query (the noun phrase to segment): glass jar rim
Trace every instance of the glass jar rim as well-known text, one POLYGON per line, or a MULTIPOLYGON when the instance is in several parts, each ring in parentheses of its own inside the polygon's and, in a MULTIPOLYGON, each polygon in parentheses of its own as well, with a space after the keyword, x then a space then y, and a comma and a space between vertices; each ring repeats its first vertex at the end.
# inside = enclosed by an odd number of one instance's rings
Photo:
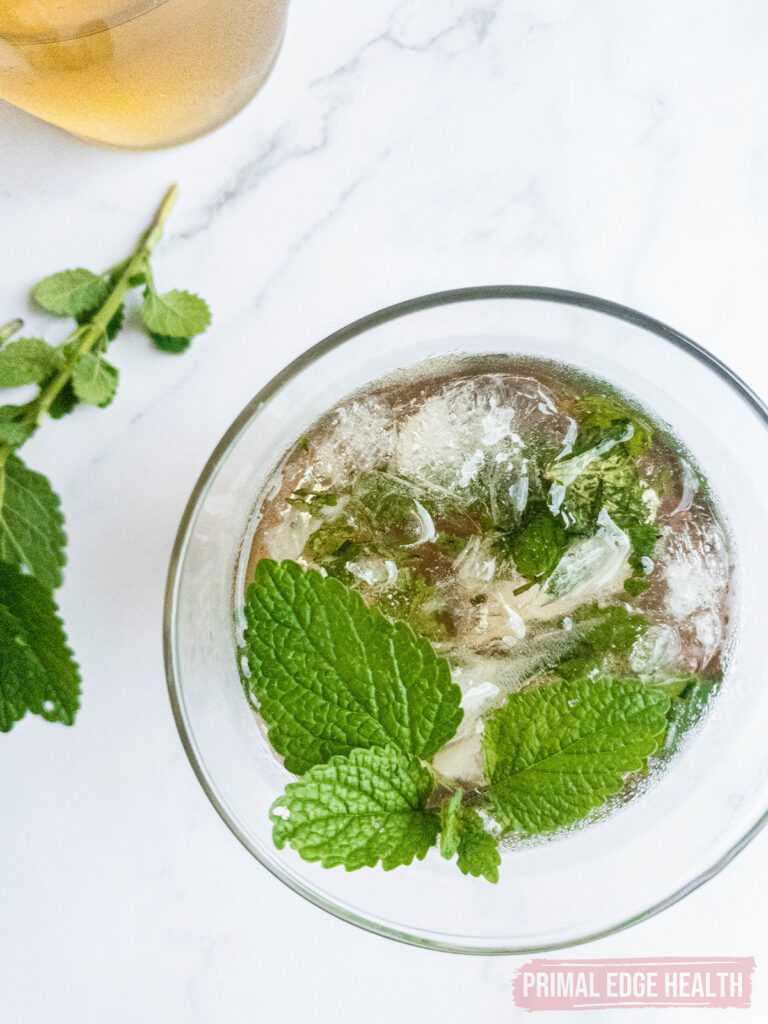
POLYGON ((124 0, 109 16, 102 18, 75 18, 55 32, 31 32, 23 30, 9 30, 0 19, 0 40, 18 46, 61 42, 65 42, 87 37, 116 27, 143 15, 164 4, 167 0, 124 0))
POLYGON ((229 427, 204 466, 183 513, 171 557, 165 597, 163 633, 166 675, 170 702, 180 738, 193 770, 210 802, 230 831, 261 865, 300 896, 329 914, 371 933, 424 948, 463 954, 490 955, 529 955, 586 943, 615 934, 669 908, 719 873, 768 823, 768 806, 725 852, 683 885, 636 914, 601 929, 554 943, 508 946, 454 940, 433 932, 402 928, 341 903, 284 870, 278 860, 271 861, 261 856, 228 808, 197 747, 182 699, 175 652, 175 626, 178 585, 191 525, 222 462, 247 426, 284 387, 331 351, 377 327, 399 318, 441 306, 487 300, 529 300, 584 309, 635 325, 667 341, 715 373, 747 404, 768 429, 768 406, 734 371, 696 342, 662 322, 626 306, 583 293, 541 286, 487 285, 431 293, 382 308, 351 323, 316 343, 283 368, 253 397, 229 427))

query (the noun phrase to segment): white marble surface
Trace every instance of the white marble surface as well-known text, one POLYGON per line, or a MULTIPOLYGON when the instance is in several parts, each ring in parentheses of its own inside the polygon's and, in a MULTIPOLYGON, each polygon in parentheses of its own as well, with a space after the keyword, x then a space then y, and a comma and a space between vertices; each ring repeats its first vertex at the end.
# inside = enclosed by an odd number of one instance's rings
MULTIPOLYGON (((119 340, 122 388, 109 411, 84 411, 41 433, 28 448, 29 460, 50 474, 62 495, 68 518, 70 564, 60 600, 86 677, 82 711, 71 731, 28 718, 0 740, 0 1018, 4 1024, 206 1023, 280 1020, 285 1024, 524 1019, 511 1002, 510 980, 520 960, 465 958, 416 950, 357 931, 305 903, 261 869, 220 823, 187 764, 167 702, 161 655, 161 606, 167 561, 181 510, 207 455, 238 410, 279 367, 331 330, 384 304, 432 290, 475 283, 539 283, 587 291, 630 304, 687 332, 728 362, 764 396, 768 395, 766 244, 768 240, 768 5, 758 0, 411 0, 336 0, 331 4, 294 0, 284 52, 267 89, 244 113, 214 135, 178 150, 138 156, 89 148, 12 108, 0 105, 0 198, 3 319, 25 311, 27 287, 43 273, 78 263, 106 265, 122 255, 165 186, 178 178, 184 194, 156 263, 160 283, 200 289, 214 308, 215 326, 183 359, 163 357, 134 334, 119 340)), ((716 879, 662 916, 573 952, 576 956, 753 955, 758 959, 753 1011, 719 1011, 718 1022, 768 1019, 767 831, 716 879)), ((699 1021, 704 1011, 667 1011, 671 1021, 699 1021)), ((628 1020, 656 1020, 652 1011, 635 1011, 628 1020)))

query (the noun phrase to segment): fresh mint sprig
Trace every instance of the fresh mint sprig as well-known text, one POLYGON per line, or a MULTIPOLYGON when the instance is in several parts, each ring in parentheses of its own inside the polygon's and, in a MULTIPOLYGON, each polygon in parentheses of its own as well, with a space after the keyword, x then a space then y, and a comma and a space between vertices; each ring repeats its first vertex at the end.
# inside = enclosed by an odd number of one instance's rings
POLYGON ((671 699, 660 689, 637 681, 594 675, 597 657, 612 658, 637 636, 642 624, 621 609, 617 621, 590 612, 588 633, 580 633, 560 678, 515 692, 487 718, 482 742, 488 787, 466 803, 461 791, 446 794, 445 779, 430 767, 430 759, 454 737, 462 718, 459 687, 451 681, 448 664, 403 622, 391 622, 340 582, 293 562, 262 559, 246 595, 244 647, 248 668, 242 679, 248 697, 268 725, 270 743, 285 759, 286 768, 300 776, 270 808, 274 840, 279 849, 289 843, 304 859, 351 870, 380 863, 386 870, 422 858, 438 840, 443 857, 454 858, 463 873, 498 881, 498 835, 489 830, 479 810, 489 810, 503 830, 526 834, 550 831, 571 825, 620 789, 627 773, 643 769, 664 738, 671 699))
POLYGON ((28 468, 17 454, 48 416, 55 419, 72 411, 80 403, 104 408, 113 400, 119 381, 118 370, 104 355, 124 324, 126 298, 133 289, 144 287, 141 319, 155 346, 166 351, 183 351, 210 323, 210 313, 203 299, 185 292, 157 293, 150 261, 179 193, 175 184, 168 190, 153 219, 130 256, 101 274, 82 268, 57 272, 45 278, 33 288, 34 301, 52 316, 73 318, 75 326, 61 343, 54 345, 34 336, 11 340, 24 326, 20 318, 0 327, 0 388, 37 386, 36 394, 22 403, 0 405, 0 731, 8 731, 28 710, 50 720, 72 725, 79 705, 80 675, 67 641, 52 593, 62 584, 66 538, 60 501, 46 477, 28 468))

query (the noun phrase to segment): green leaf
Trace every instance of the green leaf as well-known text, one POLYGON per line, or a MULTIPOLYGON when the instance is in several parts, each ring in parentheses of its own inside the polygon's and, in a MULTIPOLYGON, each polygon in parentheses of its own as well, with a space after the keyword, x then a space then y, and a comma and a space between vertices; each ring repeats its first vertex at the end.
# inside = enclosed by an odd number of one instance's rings
POLYGON ((43 340, 36 338, 21 338, 0 349, 0 387, 10 388, 39 382, 56 370, 59 358, 57 351, 43 340))
POLYGON ((29 710, 50 721, 72 724, 79 706, 80 680, 79 670, 68 647, 62 624, 50 591, 32 577, 21 573, 12 565, 0 562, 0 731, 6 731, 29 710))
POLYGON ((155 346, 162 351, 171 354, 182 354, 190 347, 192 339, 188 337, 175 337, 156 333, 149 330, 149 335, 155 346))
POLYGON ((142 311, 143 320, 148 330, 154 334, 187 339, 204 332, 211 323, 211 315, 207 303, 200 297, 186 291, 174 290, 161 294, 149 289, 145 290, 142 311))
POLYGON ((447 640, 449 635, 446 623, 450 621, 450 613, 436 586, 408 567, 399 570, 395 584, 387 588, 377 596, 376 605, 388 618, 402 620, 412 627, 415 633, 428 639, 433 642, 441 642, 447 640))
POLYGON ((548 832, 574 823, 622 788, 624 774, 645 768, 646 758, 659 748, 667 728, 668 696, 640 683, 603 678, 578 680, 512 693, 505 704, 486 719, 483 740, 490 799, 496 816, 503 829, 532 833, 548 832))
POLYGON ((497 839, 485 830, 482 819, 475 809, 461 806, 463 793, 458 791, 442 804, 440 815, 440 848, 442 856, 449 860, 458 853, 457 864, 462 873, 484 878, 493 883, 498 882, 498 869, 501 862, 497 839))
POLYGON ((6 607, 0 605, 0 731, 6 732, 29 710, 39 713, 42 709, 46 680, 45 670, 29 647, 24 638, 24 626, 6 607))
POLYGON ((119 374, 117 369, 101 357, 89 352, 82 355, 78 358, 74 366, 71 379, 74 392, 77 398, 84 402, 102 407, 109 405, 113 398, 118 384, 119 374))
MULTIPOLYGON (((55 397, 49 409, 49 414, 52 419, 59 419, 72 412, 79 403, 79 401, 73 389, 71 381, 67 381, 63 387, 55 397)), ((41 386, 45 387, 45 383, 41 386)))
MULTIPOLYGON (((305 545, 304 552, 312 561, 325 566, 326 560, 336 558, 346 545, 356 545, 360 551, 360 546, 372 542, 372 535, 367 524, 356 517, 351 517, 344 512, 321 521, 317 529, 310 534, 305 545)), ((345 561, 353 559, 348 556, 345 561)))
POLYGON ((664 683, 653 685, 672 697, 669 718, 672 734, 670 748, 675 749, 681 736, 685 735, 693 726, 699 722, 706 710, 710 701, 722 682, 722 677, 705 680, 695 676, 690 676, 682 679, 668 680, 664 683))
POLYGON ((652 557, 657 542, 660 537, 660 532, 653 524, 645 522, 629 522, 624 527, 632 545, 632 549, 629 560, 636 576, 642 578, 645 572, 643 559, 652 557))
MULTIPOLYGON (((0 559, 4 562, 20 566, 36 577, 43 586, 55 589, 61 584, 66 538, 63 528, 64 518, 60 508, 60 502, 46 477, 27 468, 19 457, 12 455, 7 460, 4 471, 4 498, 0 507, 0 559)), ((0 483, 3 474, 0 469, 0 483)))
MULTIPOLYGON (((111 318, 107 325, 105 332, 107 341, 113 341, 121 331, 124 324, 125 316, 125 304, 121 303, 111 318)), ((100 304, 86 311, 76 317, 78 324, 82 326, 91 322, 94 316, 99 312, 101 306, 100 304)))
POLYGON ((624 582, 624 588, 626 592, 635 597, 639 596, 643 593, 650 587, 650 583, 645 580, 633 577, 632 577, 624 582))
POLYGON ((551 573, 559 561, 566 547, 566 531, 561 518, 554 516, 550 510, 545 507, 526 510, 519 531, 507 536, 506 546, 519 573, 529 581, 551 573))
POLYGON ((572 454, 553 465, 546 475, 567 487, 563 506, 571 533, 589 535, 594 532, 600 511, 604 508, 614 523, 627 532, 632 528, 644 526, 651 517, 652 507, 645 499, 654 497, 652 489, 640 476, 634 461, 628 452, 626 443, 620 442, 619 438, 626 436, 628 424, 624 421, 604 430, 596 427, 579 436, 572 454))
POLYGON ((615 398, 604 395, 593 395, 581 398, 578 403, 578 417, 581 428, 598 428, 604 431, 612 428, 617 424, 631 424, 633 431, 632 435, 624 444, 630 456, 640 455, 648 448, 654 429, 651 423, 635 409, 615 398))
POLYGON ((147 282, 147 261, 139 262, 134 255, 121 261, 113 267, 108 276, 108 282, 111 288, 115 286, 127 268, 132 264, 134 271, 128 279, 129 288, 134 288, 147 282))
POLYGON ((296 562, 262 559, 256 566, 255 581, 247 588, 245 646, 250 673, 248 692, 270 729, 269 738, 277 752, 284 755, 287 770, 300 773, 336 754, 348 754, 353 748, 397 746, 406 753, 428 760, 454 735, 462 718, 460 687, 452 683, 448 662, 436 656, 430 644, 401 622, 391 623, 378 610, 368 608, 358 594, 313 570, 305 572, 296 562))
POLYGON ((354 483, 353 496, 359 505, 372 514, 375 526, 383 530, 388 539, 398 539, 402 543, 409 543, 419 536, 421 528, 418 504, 430 514, 439 529, 468 536, 478 533, 478 526, 464 505, 444 490, 434 488, 424 481, 416 482, 379 470, 361 472, 354 483))
POLYGON ((103 304, 109 293, 109 287, 104 279, 83 268, 61 271, 43 279, 34 289, 33 294, 38 303, 54 315, 78 317, 103 304))
POLYGON ((595 605, 582 606, 572 615, 572 632, 578 640, 562 659, 550 666, 566 679, 575 679, 588 676, 597 671, 620 667, 620 659, 629 653, 636 640, 646 632, 647 622, 643 615, 629 613, 622 605, 601 607, 595 605))
POLYGON ((108 341, 113 341, 119 334, 123 327, 125 319, 125 304, 121 303, 107 325, 106 332, 108 341))
POLYGON ((432 774, 414 757, 409 757, 394 748, 356 749, 310 769, 301 780, 287 785, 285 794, 274 803, 270 811, 275 845, 281 850, 288 842, 306 861, 320 861, 325 868, 342 865, 349 871, 381 864, 386 871, 424 857, 437 840, 438 818, 434 812, 426 810, 426 803, 433 787, 432 774))
POLYGON ((35 424, 23 421, 25 410, 23 406, 11 405, 0 406, 0 443, 4 443, 14 447, 20 446, 31 437, 35 429, 35 424))

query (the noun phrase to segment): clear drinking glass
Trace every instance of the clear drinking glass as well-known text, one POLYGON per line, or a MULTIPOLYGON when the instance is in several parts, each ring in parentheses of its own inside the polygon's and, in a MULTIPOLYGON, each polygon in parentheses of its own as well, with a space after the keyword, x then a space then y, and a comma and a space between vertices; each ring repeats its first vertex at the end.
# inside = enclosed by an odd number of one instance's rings
POLYGON ((587 296, 547 289, 497 286, 441 293, 390 307, 342 329, 303 354, 261 390, 231 426, 204 469, 184 514, 172 559, 166 600, 165 647, 169 691, 181 738, 200 781, 219 814, 254 857, 299 894, 341 918, 380 934, 427 947, 474 953, 517 953, 556 948, 610 933, 669 906, 713 875, 741 849, 765 822, 768 803, 768 672, 766 668, 764 567, 768 557, 768 409, 723 363, 677 332, 630 309, 587 296), (737 566, 736 639, 724 685, 699 728, 687 734, 681 750, 645 793, 594 824, 503 854, 499 885, 463 876, 434 849, 424 861, 386 873, 376 868, 350 873, 303 862, 293 850, 273 847, 268 809, 290 778, 269 753, 241 688, 236 661, 253 516, 260 489, 281 454, 322 414, 346 395, 376 378, 436 354, 525 353, 572 364, 618 385, 671 427, 700 465, 721 501, 735 545, 737 566))
POLYGON ((65 0, 0 0, 0 97, 87 140, 115 147, 138 149, 158 148, 184 142, 215 128, 243 107, 266 81, 277 57, 283 37, 288 0, 65 0))

